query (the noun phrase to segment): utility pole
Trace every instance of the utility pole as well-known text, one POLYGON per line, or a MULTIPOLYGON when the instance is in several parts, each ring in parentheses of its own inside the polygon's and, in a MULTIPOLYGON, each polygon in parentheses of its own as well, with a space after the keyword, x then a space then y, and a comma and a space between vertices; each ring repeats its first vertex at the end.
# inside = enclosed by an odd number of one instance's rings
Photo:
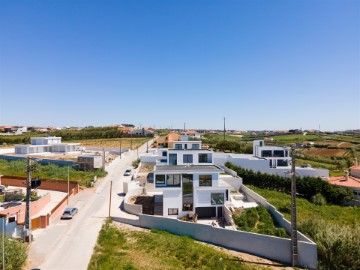
POLYGON ((67 206, 69 203, 69 176, 70 172, 69 171, 69 167, 68 165, 67 176, 67 206))
POLYGON ((111 211, 111 203, 112 189, 112 181, 110 181, 110 191, 109 206, 109 210, 108 217, 110 217, 111 211))
POLYGON ((224 142, 226 140, 225 135, 226 131, 225 124, 225 119, 227 118, 223 117, 224 121, 224 142))
POLYGON ((121 137, 120 139, 120 159, 121 159, 122 145, 121 146, 122 142, 121 137))
POLYGON ((185 129, 186 123, 184 121, 184 132, 186 131, 186 127, 185 129))
POLYGON ((292 169, 291 174, 292 178, 291 179, 291 246, 292 262, 292 266, 295 267, 298 265, 298 249, 297 228, 297 223, 296 202, 296 182, 295 161, 295 145, 293 144, 291 148, 292 154, 292 169))
POLYGON ((3 215, 2 218, 2 270, 5 270, 5 247, 4 243, 5 233, 5 227, 6 221, 5 221, 7 216, 5 215, 3 215))
POLYGON ((103 154, 102 152, 103 159, 102 157, 103 162, 103 166, 102 167, 104 171, 105 169, 105 149, 103 148, 102 150, 103 154))
POLYGON ((130 148, 132 151, 132 131, 131 134, 131 144, 130 148))
POLYGON ((35 168, 35 163, 34 165, 30 164, 32 163, 30 158, 28 156, 27 161, 27 171, 26 190, 26 203, 25 222, 25 227, 27 235, 28 238, 25 237, 25 241, 31 242, 32 238, 31 231, 31 213, 30 208, 31 188, 31 174, 32 172, 35 168))

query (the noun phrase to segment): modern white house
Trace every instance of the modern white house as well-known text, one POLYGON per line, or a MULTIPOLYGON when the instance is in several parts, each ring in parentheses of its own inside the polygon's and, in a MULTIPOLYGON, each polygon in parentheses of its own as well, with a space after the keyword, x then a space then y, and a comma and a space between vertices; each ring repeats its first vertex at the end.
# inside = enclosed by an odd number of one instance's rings
POLYGON ((174 141, 174 149, 161 149, 160 154, 157 158, 153 173, 154 177, 154 191, 158 196, 162 196, 159 201, 162 201, 162 215, 181 217, 186 215, 195 213, 201 218, 219 217, 223 216, 223 207, 229 196, 229 190, 239 188, 241 184, 241 178, 237 178, 226 175, 219 175, 225 171, 214 164, 213 155, 213 151, 201 149, 201 141, 174 141))
MULTIPOLYGON (((285 177, 290 177, 291 166, 290 147, 274 146, 266 146, 264 140, 253 140, 253 154, 243 154, 221 153, 214 153, 214 163, 217 165, 223 165, 227 162, 230 162, 237 166, 255 171, 259 171, 263 173, 274 174, 285 177)), ((308 176, 321 177, 325 179, 329 177, 329 171, 326 169, 322 169, 307 167, 296 167, 296 172, 298 176, 308 176)))
POLYGON ((81 143, 61 143, 61 137, 31 137, 31 144, 25 145, 15 145, 15 154, 33 154, 47 152, 58 152, 62 153, 71 152, 75 152, 77 147, 81 143))

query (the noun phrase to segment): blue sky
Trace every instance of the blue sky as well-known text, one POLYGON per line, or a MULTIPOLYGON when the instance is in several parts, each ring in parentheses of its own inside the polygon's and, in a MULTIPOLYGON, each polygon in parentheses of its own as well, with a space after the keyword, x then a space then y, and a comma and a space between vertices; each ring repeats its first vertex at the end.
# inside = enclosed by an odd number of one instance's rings
POLYGON ((262 0, 237 1, 185 0, 166 0, 90 1, 86 0, 28 1, 0 0, 0 125, 81 126, 92 125, 99 126, 124 123, 146 126, 182 128, 185 121, 188 128, 221 129, 224 115, 229 129, 288 129, 295 128, 333 130, 360 128, 360 2, 344 0, 335 1, 299 0, 276 1, 262 0))

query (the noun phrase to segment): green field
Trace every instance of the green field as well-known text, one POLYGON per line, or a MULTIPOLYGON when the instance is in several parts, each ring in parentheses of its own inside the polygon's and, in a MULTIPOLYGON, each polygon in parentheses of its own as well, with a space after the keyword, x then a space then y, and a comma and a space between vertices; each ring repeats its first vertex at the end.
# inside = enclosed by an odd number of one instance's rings
POLYGON ((149 231, 141 230, 131 230, 117 227, 108 221, 102 226, 94 252, 88 267, 89 270, 116 269, 212 269, 263 269, 261 267, 243 263, 240 258, 232 256, 209 246, 200 243, 188 237, 174 235, 163 231, 153 230, 149 231))
MULTIPOLYGON (((36 171, 33 172, 33 177, 39 177, 44 179, 48 179, 67 180, 68 172, 68 167, 61 167, 53 164, 47 165, 41 165, 39 164, 36 171)), ((0 172, 2 175, 13 176, 26 176, 26 169, 27 163, 25 160, 13 161, 7 161, 0 158, 0 172)), ((70 181, 77 181, 81 185, 86 186, 90 186, 94 176, 100 177, 104 177, 106 174, 106 172, 102 170, 86 171, 78 171, 71 167, 69 169, 70 181)))
MULTIPOLYGON (((318 246, 318 254, 319 262, 318 269, 344 269, 353 270, 360 269, 360 207, 350 207, 331 205, 316 205, 304 199, 297 198, 297 211, 298 229, 313 240, 318 246)), ((286 219, 290 220, 290 195, 275 191, 258 188, 252 186, 248 187, 261 195, 279 210, 284 215, 286 219)))

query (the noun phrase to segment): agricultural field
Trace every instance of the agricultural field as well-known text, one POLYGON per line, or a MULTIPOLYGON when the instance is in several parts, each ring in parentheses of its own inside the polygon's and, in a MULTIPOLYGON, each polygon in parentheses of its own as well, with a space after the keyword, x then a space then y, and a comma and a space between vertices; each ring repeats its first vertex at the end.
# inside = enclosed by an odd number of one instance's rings
POLYGON ((120 138, 100 139, 92 139, 78 140, 68 141, 66 142, 76 143, 80 143, 82 147, 83 146, 99 147, 110 148, 119 148, 120 146, 120 140, 121 142, 121 148, 122 148, 126 149, 131 147, 131 139, 132 141, 132 148, 135 149, 146 143, 146 141, 150 140, 152 138, 145 137, 143 138, 132 138, 134 139, 128 138, 120 138))
POLYGON ((319 148, 309 148, 311 149, 306 149, 303 151, 305 154, 312 155, 322 156, 329 157, 335 156, 338 157, 345 156, 349 153, 347 150, 341 149, 337 149, 319 148))

